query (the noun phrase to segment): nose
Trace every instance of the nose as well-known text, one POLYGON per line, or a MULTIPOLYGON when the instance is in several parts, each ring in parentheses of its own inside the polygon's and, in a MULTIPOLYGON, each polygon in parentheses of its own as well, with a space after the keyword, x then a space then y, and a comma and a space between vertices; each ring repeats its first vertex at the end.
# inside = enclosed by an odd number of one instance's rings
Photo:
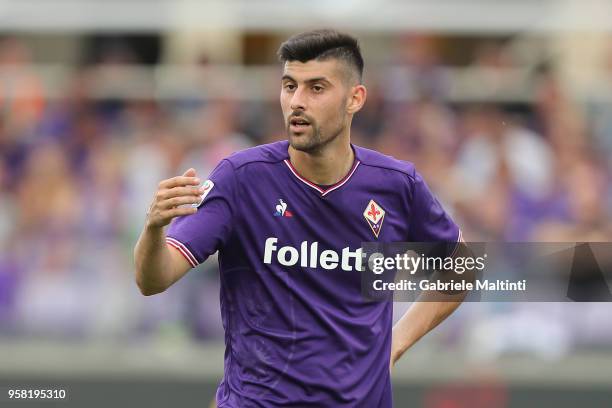
POLYGON ((295 111, 298 110, 302 110, 302 111, 306 110, 306 107, 305 96, 302 90, 302 87, 298 87, 293 94, 291 98, 290 105, 291 110, 295 111))

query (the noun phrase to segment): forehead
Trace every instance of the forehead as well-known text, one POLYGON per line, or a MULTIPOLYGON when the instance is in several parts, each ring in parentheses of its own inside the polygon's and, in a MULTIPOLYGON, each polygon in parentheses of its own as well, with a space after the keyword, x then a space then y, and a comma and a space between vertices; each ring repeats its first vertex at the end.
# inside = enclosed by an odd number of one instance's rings
POLYGON ((311 60, 306 62, 294 61, 286 61, 284 67, 283 74, 291 76, 294 79, 298 81, 306 81, 311 78, 323 77, 332 82, 341 80, 342 76, 342 70, 341 63, 335 59, 331 59, 322 61, 316 60, 311 60))

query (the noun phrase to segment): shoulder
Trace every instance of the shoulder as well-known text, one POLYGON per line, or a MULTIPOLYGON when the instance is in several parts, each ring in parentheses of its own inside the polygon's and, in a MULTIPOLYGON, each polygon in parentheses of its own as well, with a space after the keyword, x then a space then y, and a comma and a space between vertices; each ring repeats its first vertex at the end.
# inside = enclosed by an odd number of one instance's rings
POLYGON ((414 164, 407 161, 397 159, 391 156, 386 155, 377 151, 354 145, 355 152, 361 165, 368 167, 386 170, 392 175, 395 175, 402 178, 408 176, 413 182, 417 175, 414 164))
POLYGON ((224 159, 231 164, 235 171, 247 165, 254 163, 271 164, 280 162, 288 157, 287 149, 288 145, 288 141, 281 141, 260 145, 236 152, 224 159))

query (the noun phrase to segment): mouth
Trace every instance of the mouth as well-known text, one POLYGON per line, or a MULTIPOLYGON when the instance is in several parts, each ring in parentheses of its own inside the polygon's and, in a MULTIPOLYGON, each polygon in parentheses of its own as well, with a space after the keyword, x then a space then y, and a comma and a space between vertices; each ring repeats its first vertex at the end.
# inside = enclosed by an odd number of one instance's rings
POLYGON ((292 117, 289 122, 290 126, 289 126, 292 131, 297 133, 305 131, 309 126, 311 126, 309 121, 304 118, 300 117, 292 117))

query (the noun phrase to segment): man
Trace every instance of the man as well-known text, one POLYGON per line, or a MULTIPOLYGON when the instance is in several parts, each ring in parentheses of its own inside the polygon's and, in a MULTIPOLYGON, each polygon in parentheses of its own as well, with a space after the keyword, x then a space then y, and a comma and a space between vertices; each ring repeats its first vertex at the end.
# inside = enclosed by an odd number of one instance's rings
POLYGON ((457 242, 461 231, 448 217, 411 164, 350 144, 350 122, 366 101, 366 89, 362 83, 363 61, 356 39, 328 29, 298 34, 281 45, 278 55, 284 64, 280 100, 289 140, 247 149, 222 160, 202 187, 192 168, 180 176, 162 181, 147 216, 146 224, 135 250, 138 285, 145 296, 163 291, 218 249, 221 285, 221 312, 226 335, 225 372, 216 394, 218 407, 392 407, 390 368, 404 351, 452 312, 459 303, 443 302, 415 303, 392 330, 392 302, 366 302, 360 291, 361 242, 428 241, 457 242), (164 228, 177 216, 167 232, 164 228))

